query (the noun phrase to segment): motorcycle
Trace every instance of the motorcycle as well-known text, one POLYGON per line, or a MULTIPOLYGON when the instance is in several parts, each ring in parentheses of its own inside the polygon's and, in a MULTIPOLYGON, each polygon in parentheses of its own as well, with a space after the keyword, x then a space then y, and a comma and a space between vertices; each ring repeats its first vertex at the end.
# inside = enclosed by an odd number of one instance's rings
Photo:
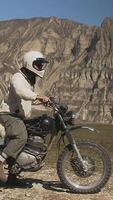
MULTIPOLYGON (((63 140, 65 136, 68 142, 63 149, 58 157, 57 164, 56 169, 57 167, 57 173, 60 180, 66 188, 74 192, 83 194, 88 193, 95 193, 105 186, 111 174, 111 162, 109 156, 106 151, 104 147, 92 141, 86 140, 76 141, 74 134, 79 129, 86 129, 92 132, 97 132, 97 130, 91 127, 84 125, 76 125, 76 114, 72 111, 68 111, 68 105, 58 103, 54 101, 56 100, 51 99, 47 106, 51 107, 53 109, 53 113, 52 117, 47 114, 43 114, 40 116, 29 119, 24 120, 28 133, 28 139, 27 143, 23 149, 20 153, 15 161, 11 162, 8 158, 6 164, 7 172, 9 177, 15 177, 19 176, 21 172, 32 172, 40 170, 43 166, 44 160, 45 159, 49 149, 54 140, 54 138, 60 135, 60 140, 63 140), (46 139, 49 133, 51 137, 48 142, 46 139)), ((3 143, 0 147, 0 152, 6 146, 7 142, 7 137, 3 143)))

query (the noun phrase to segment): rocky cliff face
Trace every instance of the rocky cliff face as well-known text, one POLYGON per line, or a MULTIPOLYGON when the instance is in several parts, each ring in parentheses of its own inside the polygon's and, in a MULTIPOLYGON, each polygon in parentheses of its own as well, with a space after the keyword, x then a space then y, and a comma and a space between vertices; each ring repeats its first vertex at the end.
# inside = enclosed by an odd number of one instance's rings
POLYGON ((11 75, 19 68, 22 58, 23 53, 29 50, 38 50, 43 52, 50 62, 46 67, 46 71, 44 79, 38 82, 38 86, 35 87, 40 93, 44 93, 48 95, 54 95, 59 100, 67 103, 71 108, 77 112, 77 114, 81 120, 85 120, 91 122, 102 122, 111 123, 112 121, 110 114, 110 108, 113 103, 113 18, 106 18, 100 26, 102 27, 88 26, 65 19, 60 19, 53 17, 48 18, 37 18, 25 20, 0 21, 0 71, 1 75, 0 80, 0 89, 1 99, 7 92, 7 88, 11 75))

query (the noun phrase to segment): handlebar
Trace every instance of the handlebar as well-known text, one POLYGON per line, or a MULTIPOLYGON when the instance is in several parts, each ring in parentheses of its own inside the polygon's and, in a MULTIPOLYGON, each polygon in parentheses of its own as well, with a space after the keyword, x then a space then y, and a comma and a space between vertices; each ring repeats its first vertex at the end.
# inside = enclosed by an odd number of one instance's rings
POLYGON ((54 97, 49 97, 49 101, 45 102, 44 102, 40 100, 41 101, 37 104, 35 104, 35 101, 34 104, 31 105, 43 105, 46 107, 51 107, 52 108, 54 112, 59 112, 61 114, 67 113, 65 112, 68 110, 68 106, 66 104, 62 103, 60 103, 56 102, 54 97))
POLYGON ((44 102, 43 101, 43 105, 47 107, 51 107, 54 108, 57 103, 56 104, 55 100, 50 98, 50 101, 44 102))
POLYGON ((68 110, 68 106, 66 104, 62 103, 60 103, 56 102, 54 97, 50 97, 50 101, 49 101, 43 104, 45 105, 45 106, 53 108, 53 110, 58 112, 58 110, 61 114, 61 112, 64 113, 68 110))

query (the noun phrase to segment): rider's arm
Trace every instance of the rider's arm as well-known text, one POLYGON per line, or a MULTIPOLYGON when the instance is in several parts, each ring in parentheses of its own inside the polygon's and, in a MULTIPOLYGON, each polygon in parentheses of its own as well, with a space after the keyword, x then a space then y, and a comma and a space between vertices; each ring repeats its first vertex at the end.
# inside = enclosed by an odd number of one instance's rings
POLYGON ((25 100, 35 100, 37 96, 37 94, 31 90, 33 89, 30 88, 30 84, 28 83, 27 82, 24 78, 20 73, 15 73, 17 74, 13 75, 11 83, 14 88, 17 95, 21 98, 25 100))

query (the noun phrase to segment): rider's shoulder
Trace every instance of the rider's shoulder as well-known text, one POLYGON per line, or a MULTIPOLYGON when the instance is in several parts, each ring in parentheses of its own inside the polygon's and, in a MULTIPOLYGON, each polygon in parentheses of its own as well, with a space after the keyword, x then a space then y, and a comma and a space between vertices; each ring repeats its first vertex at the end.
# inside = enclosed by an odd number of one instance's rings
POLYGON ((15 72, 17 73, 13 74, 12 79, 12 81, 19 80, 25 79, 24 78, 21 72, 15 72))

